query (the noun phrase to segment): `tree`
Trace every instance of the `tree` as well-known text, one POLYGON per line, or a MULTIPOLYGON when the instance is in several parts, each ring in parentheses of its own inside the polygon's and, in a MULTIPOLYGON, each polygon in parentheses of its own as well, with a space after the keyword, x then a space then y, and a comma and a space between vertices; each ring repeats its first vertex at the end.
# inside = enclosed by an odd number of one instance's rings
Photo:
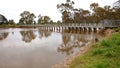
POLYGON ((116 1, 113 5, 113 8, 117 8, 115 9, 120 8, 120 0, 116 1))
POLYGON ((103 19, 115 19, 112 17, 116 17, 114 15, 116 14, 114 13, 112 8, 110 7, 112 6, 106 5, 104 6, 105 12, 105 18, 103 19))
POLYGON ((24 19, 25 18, 20 18, 19 23, 20 24, 25 24, 24 19))
POLYGON ((51 20, 49 16, 43 16, 39 15, 38 18, 38 24, 46 24, 51 22, 51 20))
POLYGON ((9 22, 9 24, 15 24, 14 20, 12 19, 10 19, 9 22))
POLYGON ((105 19, 106 13, 105 9, 101 7, 99 7, 94 10, 95 14, 99 17, 99 20, 101 20, 105 19))
POLYGON ((115 19, 116 20, 120 20, 120 8, 118 9, 116 9, 115 12, 113 12, 115 19))
POLYGON ((62 22, 65 23, 70 23, 73 17, 72 15, 74 2, 69 0, 66 0, 66 3, 62 3, 57 5, 57 9, 61 12, 62 16, 62 22))
POLYGON ((99 4, 97 3, 91 3, 90 6, 90 8, 93 12, 91 17, 89 18, 92 18, 93 22, 97 23, 98 21, 99 23, 99 17, 96 13, 97 11, 98 6, 99 8, 99 4))
POLYGON ((58 19, 57 24, 61 24, 61 21, 59 20, 58 19))
POLYGON ((8 22, 7 18, 3 15, 0 14, 0 24, 7 24, 8 22))
POLYGON ((44 16, 44 23, 50 23, 50 17, 48 16, 44 16))
POLYGON ((92 3, 91 5, 90 3, 90 8, 93 10, 97 8, 98 8, 99 4, 97 3, 92 3))
POLYGON ((66 0, 66 3, 57 4, 57 8, 62 14, 65 10, 67 12, 71 12, 73 9, 74 2, 69 0, 66 0))
POLYGON ((35 13, 30 13, 29 11, 25 11, 19 15, 22 17, 20 18, 19 23, 24 24, 34 24, 32 23, 36 20, 33 20, 37 17, 33 14, 35 13))
POLYGON ((31 13, 29 17, 29 21, 28 25, 30 23, 31 24, 35 23, 35 20, 33 20, 37 17, 33 14, 35 13, 31 13))
POLYGON ((77 23, 81 23, 83 19, 83 9, 79 8, 80 9, 75 8, 77 9, 74 9, 74 22, 77 23))
POLYGON ((54 23, 53 20, 50 20, 50 24, 53 24, 54 23))
POLYGON ((39 15, 38 16, 38 24, 42 24, 43 22, 43 16, 39 15))

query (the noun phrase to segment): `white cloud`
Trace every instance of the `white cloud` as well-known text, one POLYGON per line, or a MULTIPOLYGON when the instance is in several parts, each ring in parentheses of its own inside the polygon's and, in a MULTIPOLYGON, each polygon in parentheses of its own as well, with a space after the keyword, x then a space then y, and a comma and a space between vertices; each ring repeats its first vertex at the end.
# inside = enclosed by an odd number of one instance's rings
MULTIPOLYGON (((66 1, 64 0, 0 0, 0 14, 6 15, 5 16, 9 19, 15 19, 15 20, 17 23, 20 17, 19 15, 25 10, 35 13, 36 16, 40 15, 39 14, 43 15, 47 15, 51 17, 51 19, 55 20, 56 21, 60 19, 61 17, 61 15, 58 11, 56 5, 61 3, 66 1)), ((111 3, 113 3, 117 0, 80 0, 82 1, 78 0, 74 0, 76 5, 75 6, 75 7, 80 8, 82 8, 89 9, 89 5, 94 2, 98 2, 100 5, 101 6, 108 5, 106 4, 111 5, 113 4, 111 3)))

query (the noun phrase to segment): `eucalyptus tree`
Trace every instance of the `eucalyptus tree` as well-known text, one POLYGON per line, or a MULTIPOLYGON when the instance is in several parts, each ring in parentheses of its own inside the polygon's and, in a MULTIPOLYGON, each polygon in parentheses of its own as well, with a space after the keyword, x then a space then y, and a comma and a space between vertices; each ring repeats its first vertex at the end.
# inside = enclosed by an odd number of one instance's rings
POLYGON ((60 24, 61 24, 61 21, 59 20, 55 23, 60 24))
POLYGON ((97 3, 91 3, 90 5, 90 9, 94 10, 94 9, 98 8, 99 4, 97 3))
POLYGON ((3 15, 0 14, 0 24, 7 24, 8 22, 7 18, 3 15))
POLYGON ((120 8, 120 0, 117 0, 113 5, 114 8, 120 8))
POLYGON ((75 8, 77 9, 74 9, 74 22, 79 23, 83 23, 88 20, 88 19, 90 15, 90 11, 89 10, 79 9, 75 8))
POLYGON ((44 16, 44 23, 50 23, 50 19, 51 20, 49 16, 44 16))
POLYGON ((29 17, 29 23, 32 24, 34 23, 35 25, 35 20, 34 20, 36 17, 34 13, 31 13, 29 17))
POLYGON ((105 19, 106 13, 105 9, 101 7, 99 7, 94 10, 94 11, 97 16, 98 16, 99 20, 101 20, 105 19))
POLYGON ((51 22, 51 18, 48 16, 43 16, 39 15, 38 18, 38 24, 47 24, 51 22))
POLYGON ((54 23, 53 20, 50 20, 50 24, 53 24, 54 23))
POLYGON ((20 14, 21 17, 19 21, 20 24, 34 24, 32 23, 36 21, 34 20, 36 17, 34 13, 30 13, 29 11, 25 11, 20 14))
POLYGON ((115 12, 113 12, 113 8, 110 7, 112 6, 106 5, 104 6, 105 12, 105 19, 114 19, 115 18, 114 14, 115 16, 115 12))
POLYGON ((115 19, 118 20, 120 20, 120 8, 119 8, 115 10, 115 14, 113 15, 115 15, 115 19))
POLYGON ((10 19, 9 22, 9 24, 15 24, 14 20, 12 19, 10 19))
POLYGON ((38 16, 38 24, 42 24, 43 22, 43 16, 39 15, 38 16))
POLYGON ((88 10, 83 10, 82 13, 83 18, 83 22, 86 22, 90 19, 88 19, 90 15, 90 11, 88 10))
POLYGON ((100 6, 99 5, 98 3, 92 3, 90 4, 90 8, 93 12, 94 17, 96 14, 95 13, 96 9, 100 6))
POLYGON ((94 22, 97 23, 99 21, 99 17, 96 13, 97 9, 99 6, 99 4, 97 3, 91 3, 90 6, 90 8, 93 12, 91 17, 94 22))
POLYGON ((61 12, 62 16, 62 22, 65 23, 69 23, 72 18, 73 18, 73 14, 72 14, 74 7, 73 9, 74 2, 70 0, 66 0, 66 1, 67 2, 63 3, 57 5, 57 9, 61 12))
POLYGON ((80 22, 82 17, 83 17, 81 11, 82 10, 84 9, 79 9, 75 8, 74 11, 74 22, 76 23, 80 22))

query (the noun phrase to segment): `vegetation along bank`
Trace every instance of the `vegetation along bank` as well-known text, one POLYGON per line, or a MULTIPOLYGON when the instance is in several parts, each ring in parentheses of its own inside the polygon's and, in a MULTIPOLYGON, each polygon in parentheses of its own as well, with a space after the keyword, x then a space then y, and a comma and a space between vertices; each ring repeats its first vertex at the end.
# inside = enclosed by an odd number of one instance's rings
POLYGON ((93 44, 88 51, 81 56, 79 56, 73 60, 71 64, 70 63, 69 68, 120 68, 120 60, 119 62, 120 58, 120 28, 119 31, 116 33, 115 33, 108 37, 102 40, 97 43, 93 44))

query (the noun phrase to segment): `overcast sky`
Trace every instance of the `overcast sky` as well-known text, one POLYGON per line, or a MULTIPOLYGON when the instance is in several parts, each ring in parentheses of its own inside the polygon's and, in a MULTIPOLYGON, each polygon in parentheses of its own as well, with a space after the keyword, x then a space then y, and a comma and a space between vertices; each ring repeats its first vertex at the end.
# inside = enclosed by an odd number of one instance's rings
MULTIPOLYGON (((24 11, 28 11, 34 13, 37 17, 40 13, 42 16, 46 15, 50 17, 51 17, 51 19, 55 21, 60 20, 61 20, 61 15, 59 11, 57 10, 56 5, 59 4, 60 4, 66 1, 67 0, 0 0, 0 14, 4 15, 4 17, 5 15, 7 19, 14 19, 16 23, 17 22, 18 22, 20 18, 20 13, 22 13, 24 11)), ((99 3, 99 5, 103 7, 103 6, 107 5, 111 5, 112 6, 114 2, 118 1, 116 0, 74 0, 75 4, 75 6, 73 7, 87 9, 89 10, 89 5, 92 3, 99 3)))

